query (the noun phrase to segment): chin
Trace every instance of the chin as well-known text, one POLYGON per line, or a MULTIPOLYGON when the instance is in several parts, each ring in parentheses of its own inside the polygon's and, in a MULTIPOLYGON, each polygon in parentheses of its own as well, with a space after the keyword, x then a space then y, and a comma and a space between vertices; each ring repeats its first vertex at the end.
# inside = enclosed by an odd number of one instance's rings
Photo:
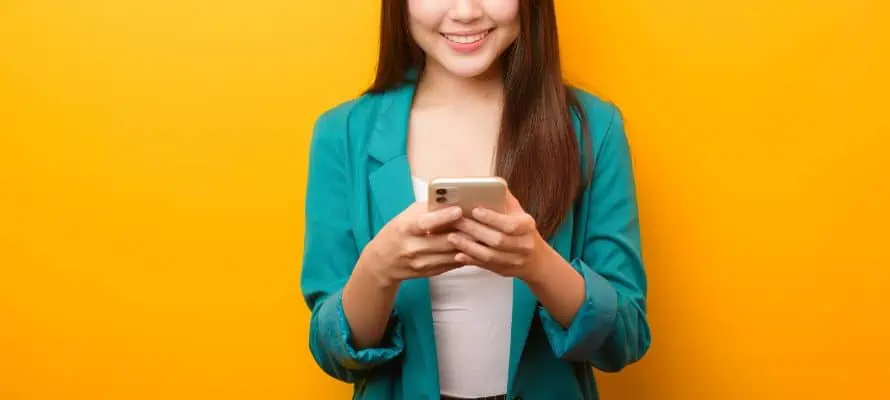
POLYGON ((474 78, 484 75, 492 70, 492 68, 499 58, 499 54, 491 49, 484 49, 474 54, 457 54, 447 47, 437 52, 433 57, 440 66, 452 75, 463 78, 474 78))
POLYGON ((474 62, 467 60, 461 60, 459 61, 446 61, 441 63, 442 67, 452 75, 463 78, 475 78, 484 75, 492 69, 493 62, 489 61, 474 62))

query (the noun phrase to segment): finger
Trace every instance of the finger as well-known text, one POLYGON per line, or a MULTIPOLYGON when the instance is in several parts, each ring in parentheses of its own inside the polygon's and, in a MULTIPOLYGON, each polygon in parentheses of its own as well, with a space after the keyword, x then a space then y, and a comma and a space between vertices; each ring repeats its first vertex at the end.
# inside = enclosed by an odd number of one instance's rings
POLYGON ((488 209, 482 208, 475 208, 472 213, 473 218, 482 223, 498 231, 511 235, 519 235, 527 233, 534 229, 534 220, 526 213, 504 214, 488 209))
POLYGON ((493 248, 508 251, 516 251, 521 250, 517 238, 506 234, 493 228, 471 219, 464 218, 453 225, 457 230, 465 233, 474 239, 480 241, 493 248))
POLYGON ((460 219, 463 215, 462 208, 455 206, 421 214, 415 221, 410 232, 415 235, 425 235, 429 232, 437 228, 449 225, 460 219))
POLYGON ((513 195, 511 191, 507 190, 506 208, 507 212, 515 212, 524 211, 520 203, 517 198, 513 195))
MULTIPOLYGON (((455 250, 455 246, 448 238, 448 234, 433 234, 433 235, 416 238, 418 239, 417 247, 418 249, 417 253, 422 254, 429 254, 450 252, 455 250)), ((466 236, 465 234, 461 233, 459 234, 466 236)))
POLYGON ((456 260, 456 252, 448 252, 446 253, 441 253, 421 255, 413 259, 410 263, 410 267, 420 276, 425 276, 432 271, 438 270, 444 268, 451 268, 462 264, 456 260))
POLYGON ((479 261, 481 265, 499 264, 506 265, 514 265, 519 259, 514 255, 494 249, 459 235, 451 234, 448 239, 455 245, 456 249, 473 259, 479 261))
POLYGON ((431 268, 423 272, 423 277, 428 277, 437 276, 450 271, 466 266, 468 264, 457 260, 457 255, 453 256, 454 261, 450 264, 444 264, 441 266, 431 268))
POLYGON ((454 257, 458 260, 467 265, 479 266, 479 267, 495 273, 502 276, 509 277, 516 276, 510 268, 501 268, 500 265, 483 263, 464 253, 459 253, 454 257))
POLYGON ((467 265, 472 265, 479 266, 483 264, 482 262, 470 256, 465 253, 458 253, 455 257, 456 260, 461 263, 467 265))

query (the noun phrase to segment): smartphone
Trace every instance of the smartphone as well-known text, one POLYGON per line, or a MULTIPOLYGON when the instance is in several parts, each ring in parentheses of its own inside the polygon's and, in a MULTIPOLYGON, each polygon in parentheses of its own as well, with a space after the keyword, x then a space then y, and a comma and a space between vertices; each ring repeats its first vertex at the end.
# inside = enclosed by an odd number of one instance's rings
POLYGON ((460 206, 463 210, 465 215, 471 215, 472 209, 480 207, 503 213, 505 209, 507 193, 507 182, 499 177, 456 177, 450 178, 444 177, 433 179, 428 186, 428 209, 432 211, 453 206, 460 206))

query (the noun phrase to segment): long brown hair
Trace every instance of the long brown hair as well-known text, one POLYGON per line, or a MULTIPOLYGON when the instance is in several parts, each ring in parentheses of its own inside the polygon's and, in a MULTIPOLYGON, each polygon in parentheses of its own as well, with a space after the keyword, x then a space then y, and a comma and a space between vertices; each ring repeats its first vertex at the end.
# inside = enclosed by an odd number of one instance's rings
MULTIPOLYGON (((586 117, 577 98, 564 82, 561 70, 556 18, 553 0, 520 0, 520 32, 517 39, 502 55, 504 70, 505 102, 495 161, 495 172, 507 181, 511 190, 525 210, 535 218, 540 233, 545 237, 552 235, 570 210, 586 183, 585 172, 590 172, 590 163, 586 117), (572 123, 572 111, 580 118, 582 131, 580 145, 572 123), (581 159, 588 160, 586 168, 581 167, 581 159), (584 156, 578 151, 582 146, 585 150, 584 156)), ((381 31, 378 66, 374 83, 368 91, 372 93, 381 93, 392 89, 407 81, 412 70, 423 72, 425 57, 409 33, 407 0, 382 0, 381 31)))

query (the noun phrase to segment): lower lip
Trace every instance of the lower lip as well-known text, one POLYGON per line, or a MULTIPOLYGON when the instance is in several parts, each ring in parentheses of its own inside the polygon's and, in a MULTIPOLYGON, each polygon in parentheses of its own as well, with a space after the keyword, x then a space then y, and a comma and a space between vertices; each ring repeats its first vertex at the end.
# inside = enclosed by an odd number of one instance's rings
POLYGON ((474 52, 483 46, 488 39, 491 35, 491 31, 481 39, 475 42, 469 43, 460 43, 454 42, 450 40, 443 36, 442 38, 455 52, 462 53, 470 53, 474 52))

